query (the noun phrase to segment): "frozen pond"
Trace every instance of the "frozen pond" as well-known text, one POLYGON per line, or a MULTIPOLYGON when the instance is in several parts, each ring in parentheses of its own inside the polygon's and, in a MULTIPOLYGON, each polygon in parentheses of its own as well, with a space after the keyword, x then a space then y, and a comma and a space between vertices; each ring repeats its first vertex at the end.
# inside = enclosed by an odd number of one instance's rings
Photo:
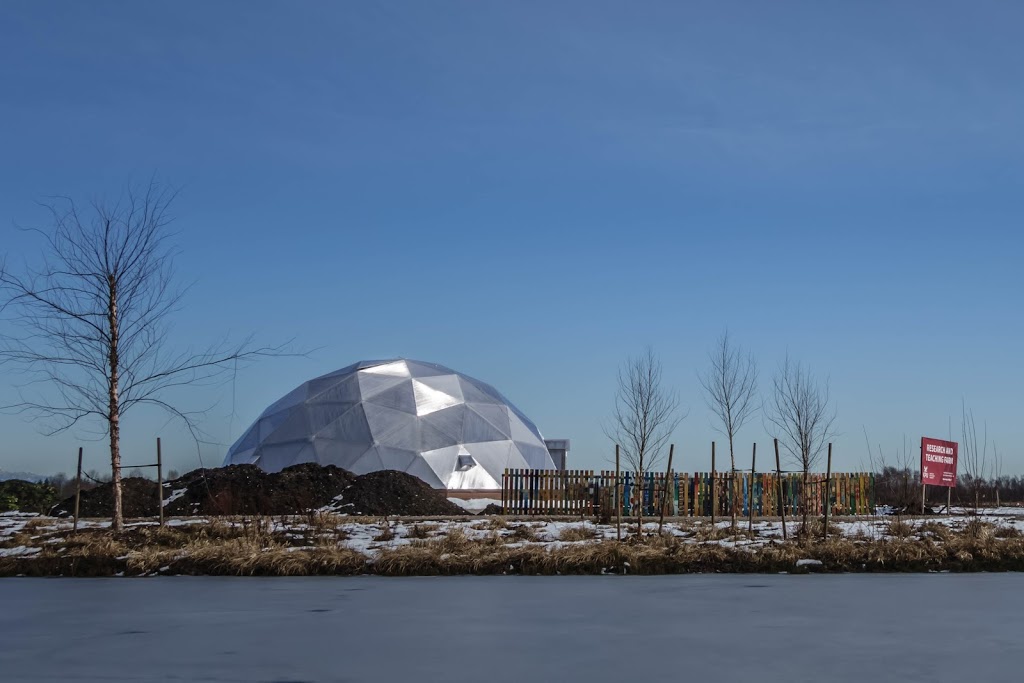
POLYGON ((339 682, 628 681, 851 681, 1019 681, 1024 654, 1024 574, 939 575, 920 575, 581 577, 347 578, 259 579, 201 578, 0 580, 0 681, 294 681, 339 682))

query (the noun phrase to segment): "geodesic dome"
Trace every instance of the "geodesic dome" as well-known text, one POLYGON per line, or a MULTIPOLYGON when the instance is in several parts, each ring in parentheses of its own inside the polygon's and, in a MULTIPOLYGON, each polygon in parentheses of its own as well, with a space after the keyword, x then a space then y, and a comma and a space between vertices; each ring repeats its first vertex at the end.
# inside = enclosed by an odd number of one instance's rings
POLYGON ((499 489, 504 468, 554 469, 555 465, 536 426, 490 385, 437 364, 402 359, 361 362, 306 382, 267 408, 229 451, 223 464, 253 464, 273 473, 295 464, 311 462, 335 465, 358 474, 387 469, 403 471, 416 476, 434 487, 452 489, 499 489))

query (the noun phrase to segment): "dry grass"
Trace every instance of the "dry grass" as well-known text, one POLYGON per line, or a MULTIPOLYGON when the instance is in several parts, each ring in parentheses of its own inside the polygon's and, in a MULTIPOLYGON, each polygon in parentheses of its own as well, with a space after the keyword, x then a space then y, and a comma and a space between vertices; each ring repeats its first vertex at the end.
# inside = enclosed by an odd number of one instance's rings
POLYGON ((1013 526, 1001 526, 996 528, 993 534, 996 538, 1005 539, 1019 539, 1024 538, 1024 533, 1019 529, 1013 526))
POLYGON ((558 540, 566 542, 570 542, 587 541, 592 540, 598 537, 597 528, 581 525, 579 526, 573 526, 565 527, 560 530, 558 540))
POLYGON ((725 540, 732 537, 732 533, 729 528, 706 523, 696 526, 693 531, 693 538, 698 542, 703 543, 711 541, 725 540))
POLYGON ((1024 570, 1024 534, 1012 527, 1000 527, 975 519, 957 531, 935 521, 923 522, 913 532, 879 541, 837 537, 787 542, 770 541, 754 550, 693 541, 730 538, 730 530, 701 523, 694 526, 694 538, 682 538, 672 533, 633 535, 625 542, 595 539, 593 527, 578 525, 564 527, 559 539, 594 539, 591 543, 509 545, 511 541, 536 540, 536 528, 516 522, 507 530, 494 530, 485 535, 456 526, 442 534, 430 535, 430 524, 413 524, 410 544, 385 547, 370 556, 338 545, 333 534, 343 533, 333 520, 322 520, 301 533, 287 531, 280 523, 258 518, 235 518, 203 524, 160 528, 153 526, 132 527, 120 535, 99 529, 85 529, 76 534, 35 529, 62 542, 49 545, 37 537, 28 544, 42 549, 34 556, 0 557, 0 575, 87 576, 174 574, 265 575, 290 576, 324 574, 436 575, 443 574, 648 574, 702 572, 795 572, 797 559, 820 559, 822 572, 920 571, 937 570, 966 571, 1024 570), (317 542, 301 546, 305 532, 317 542))
MULTIPOLYGON (((796 523, 796 527, 795 536, 800 540, 806 542, 816 542, 821 540, 824 536, 825 526, 823 518, 813 518, 808 520, 806 526, 801 522, 796 523)), ((840 538, 844 536, 842 529, 831 520, 828 529, 828 538, 840 538)))
POLYGON ((437 524, 414 524, 407 529, 406 538, 419 539, 428 539, 439 528, 437 524))
POLYGON ((889 522, 886 528, 887 535, 897 539, 905 539, 914 534, 914 527, 909 523, 898 519, 889 522))
POLYGON ((491 530, 496 531, 508 528, 508 525, 504 517, 491 517, 486 523, 487 529, 491 530))
POLYGON ((917 533, 923 537, 942 542, 946 542, 955 536, 949 526, 940 522, 932 521, 927 521, 917 526, 917 533))
POLYGON ((509 542, 535 542, 539 540, 535 530, 532 526, 523 524, 517 524, 510 527, 511 532, 503 537, 509 542))
POLYGON ((977 519, 972 519, 963 526, 962 534, 968 538, 976 540, 984 540, 994 536, 995 528, 993 524, 977 519))

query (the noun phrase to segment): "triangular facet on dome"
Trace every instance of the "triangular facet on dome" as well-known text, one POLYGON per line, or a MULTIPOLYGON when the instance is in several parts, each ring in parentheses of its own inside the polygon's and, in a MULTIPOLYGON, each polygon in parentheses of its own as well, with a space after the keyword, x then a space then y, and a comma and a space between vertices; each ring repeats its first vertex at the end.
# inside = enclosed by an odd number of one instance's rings
POLYGON ((417 400, 413 388, 412 380, 406 380, 365 398, 367 402, 401 411, 413 415, 417 415, 417 400))
POLYGON ((535 425, 491 386, 438 364, 407 360, 363 361, 304 383, 268 408, 229 450, 224 464, 253 463, 271 472, 302 462, 333 464, 358 474, 383 469, 402 469, 437 487, 473 487, 497 485, 506 467, 554 468, 553 462, 535 425))
POLYGON ((368 402, 362 404, 375 444, 386 440, 390 434, 417 420, 416 415, 368 402))
POLYGON ((381 392, 404 382, 408 382, 410 378, 398 376, 382 374, 375 374, 364 370, 357 373, 358 382, 362 399, 366 400, 381 392))
POLYGON ((419 418, 426 424, 449 436, 453 444, 457 444, 463 441, 463 425, 467 409, 465 405, 461 404, 428 414, 419 418))
POLYGON ((359 372, 370 374, 408 378, 410 374, 409 368, 404 360, 396 360, 394 361, 386 362, 362 368, 359 372))
POLYGON ((415 398, 415 411, 417 415, 422 416, 457 405, 463 402, 460 385, 454 378, 446 377, 434 377, 432 378, 416 379, 412 380, 412 386, 415 398))

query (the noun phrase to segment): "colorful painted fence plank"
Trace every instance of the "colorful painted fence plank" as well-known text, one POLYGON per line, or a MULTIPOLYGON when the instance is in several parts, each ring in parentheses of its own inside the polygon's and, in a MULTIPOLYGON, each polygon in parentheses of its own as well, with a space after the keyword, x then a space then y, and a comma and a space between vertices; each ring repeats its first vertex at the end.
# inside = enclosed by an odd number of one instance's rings
POLYGON ((647 472, 639 480, 635 472, 622 472, 616 488, 615 471, 507 469, 502 477, 502 505, 507 515, 615 515, 617 506, 623 516, 658 515, 664 509, 665 516, 704 516, 729 517, 735 512, 737 517, 749 517, 752 507, 754 517, 802 514, 802 501, 806 501, 808 514, 822 515, 829 506, 833 515, 865 515, 874 513, 874 476, 870 473, 833 473, 828 487, 824 474, 810 474, 805 482, 801 473, 783 474, 781 478, 775 473, 709 472, 681 473, 647 472))

